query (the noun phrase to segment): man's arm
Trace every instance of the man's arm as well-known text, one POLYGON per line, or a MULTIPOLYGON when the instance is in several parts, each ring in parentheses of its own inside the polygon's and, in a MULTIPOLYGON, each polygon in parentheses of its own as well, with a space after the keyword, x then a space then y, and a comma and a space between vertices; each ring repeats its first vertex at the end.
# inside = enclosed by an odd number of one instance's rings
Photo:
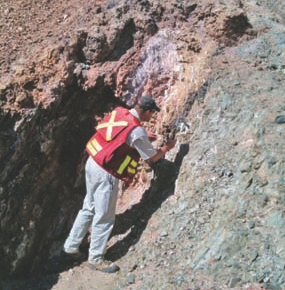
MULTIPOLYGON (((176 140, 169 139, 164 146, 163 146, 159 149, 158 150, 154 148, 149 139, 148 133, 146 132, 144 128, 140 127, 136 127, 131 133, 129 137, 128 138, 128 144, 136 149, 139 153, 142 159, 146 161, 156 162, 160 159, 170 150, 175 146, 176 142, 176 140)), ((155 137, 154 133, 151 137, 155 137)))
POLYGON ((173 148, 174 148, 175 144, 176 144, 176 140, 170 140, 172 139, 168 140, 166 144, 159 149, 158 149, 156 154, 150 158, 148 160, 152 162, 156 162, 164 156, 167 152, 173 148))

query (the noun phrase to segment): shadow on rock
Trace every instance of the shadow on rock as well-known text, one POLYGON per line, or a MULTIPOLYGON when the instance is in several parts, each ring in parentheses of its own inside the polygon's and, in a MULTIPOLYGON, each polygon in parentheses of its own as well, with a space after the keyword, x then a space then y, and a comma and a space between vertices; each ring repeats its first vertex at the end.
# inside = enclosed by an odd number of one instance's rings
POLYGON ((59 278, 59 274, 46 274, 48 275, 43 275, 29 278, 29 279, 22 281, 18 280, 8 281, 3 281, 0 285, 0 289, 3 290, 47 290, 52 289, 53 286, 58 282, 59 278))
POLYGON ((175 188, 175 182, 178 176, 183 159, 189 151, 189 144, 181 144, 179 151, 177 154, 174 162, 163 159, 156 163, 153 169, 155 174, 149 189, 145 191, 140 202, 128 210, 121 214, 117 215, 113 231, 111 236, 123 234, 129 231, 129 234, 109 248, 106 254, 106 259, 113 261, 117 260, 122 257, 128 252, 129 248, 137 242, 145 229, 151 216, 160 208, 162 203, 170 196, 174 194, 175 188))

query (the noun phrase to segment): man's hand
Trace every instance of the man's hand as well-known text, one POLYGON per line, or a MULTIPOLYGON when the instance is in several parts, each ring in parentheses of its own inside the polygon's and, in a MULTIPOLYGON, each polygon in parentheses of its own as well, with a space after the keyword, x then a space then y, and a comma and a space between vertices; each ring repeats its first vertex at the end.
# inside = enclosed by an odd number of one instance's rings
POLYGON ((176 142, 177 141, 173 139, 169 139, 166 143, 165 146, 167 147, 167 151, 168 151, 175 147, 176 142))
POLYGON ((154 162, 158 161, 160 159, 170 150, 175 146, 176 142, 177 141, 173 139, 169 139, 164 146, 161 147, 154 156, 149 159, 149 161, 154 162))
POLYGON ((148 133, 148 137, 150 141, 151 142, 155 141, 157 139, 157 135, 149 131, 146 133, 148 133))

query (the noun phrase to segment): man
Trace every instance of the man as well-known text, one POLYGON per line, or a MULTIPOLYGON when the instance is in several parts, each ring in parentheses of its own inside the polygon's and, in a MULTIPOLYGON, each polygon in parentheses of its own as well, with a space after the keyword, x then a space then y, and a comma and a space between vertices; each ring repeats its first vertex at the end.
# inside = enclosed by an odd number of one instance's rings
POLYGON ((119 107, 105 117, 97 127, 96 132, 87 144, 86 149, 90 156, 87 161, 85 169, 86 179, 86 194, 82 208, 79 212, 68 237, 65 242, 63 250, 64 255, 76 258, 80 256, 79 247, 89 228, 91 226, 91 235, 88 259, 88 267, 94 270, 99 270, 108 273, 113 273, 119 270, 119 266, 104 260, 105 249, 115 221, 115 212, 117 199, 119 178, 129 183, 131 182, 136 173, 139 159, 147 160, 155 162, 162 158, 167 152, 175 146, 176 140, 170 140, 162 147, 157 151, 149 141, 148 132, 141 126, 140 122, 149 121, 154 113, 160 111, 154 100, 148 96, 142 96, 137 104, 133 109, 129 110, 119 107))

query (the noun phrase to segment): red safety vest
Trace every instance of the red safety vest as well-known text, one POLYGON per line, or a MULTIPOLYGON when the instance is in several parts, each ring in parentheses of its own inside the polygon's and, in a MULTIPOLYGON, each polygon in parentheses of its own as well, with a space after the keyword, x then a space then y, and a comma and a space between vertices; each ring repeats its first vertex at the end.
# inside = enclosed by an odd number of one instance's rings
POLYGON ((138 162, 140 158, 140 156, 136 149, 129 146, 126 142, 128 135, 135 127, 140 126, 139 120, 130 113, 129 110, 122 107, 118 107, 103 118, 102 122, 96 127, 96 132, 92 137, 87 144, 86 149, 89 154, 96 162, 98 164, 108 172, 114 176, 124 181, 131 182, 137 171, 138 162))

